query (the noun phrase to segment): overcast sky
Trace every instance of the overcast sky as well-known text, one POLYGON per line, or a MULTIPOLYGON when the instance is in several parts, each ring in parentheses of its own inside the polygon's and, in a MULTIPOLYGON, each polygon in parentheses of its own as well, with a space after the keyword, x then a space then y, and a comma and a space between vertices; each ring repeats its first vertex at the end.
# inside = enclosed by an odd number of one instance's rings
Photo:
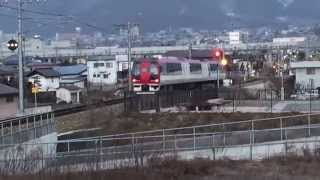
MULTIPOLYGON (((29 21, 26 25, 30 33, 34 33, 38 32, 51 34, 56 31, 73 31, 76 26, 80 26, 86 31, 96 31, 111 32, 113 24, 124 23, 130 21, 140 23, 145 31, 154 31, 170 27, 192 27, 198 29, 216 29, 229 28, 236 26, 240 27, 253 26, 273 25, 291 23, 317 23, 320 18, 320 0, 47 0, 47 2, 39 3, 35 3, 25 6, 26 9, 30 9, 52 13, 62 14, 74 17, 77 21, 72 20, 65 17, 48 16, 25 13, 29 21)), ((8 9, 0 8, 0 29, 13 32, 16 28, 16 19, 3 15, 15 15, 15 11, 8 9)), ((12 0, 10 0, 10 6, 15 6, 12 0)))

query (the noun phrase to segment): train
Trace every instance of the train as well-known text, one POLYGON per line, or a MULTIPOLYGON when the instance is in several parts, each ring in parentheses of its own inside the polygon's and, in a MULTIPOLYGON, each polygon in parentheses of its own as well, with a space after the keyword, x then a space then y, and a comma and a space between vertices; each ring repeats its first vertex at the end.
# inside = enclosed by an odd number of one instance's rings
POLYGON ((137 93, 155 93, 159 91, 162 87, 169 86, 187 84, 203 83, 207 83, 217 81, 219 76, 219 81, 220 81, 226 78, 226 74, 222 66, 218 62, 217 60, 204 60, 206 61, 180 58, 172 57, 164 57, 155 59, 145 58, 134 61, 132 66, 131 79, 133 87, 133 91, 137 93))

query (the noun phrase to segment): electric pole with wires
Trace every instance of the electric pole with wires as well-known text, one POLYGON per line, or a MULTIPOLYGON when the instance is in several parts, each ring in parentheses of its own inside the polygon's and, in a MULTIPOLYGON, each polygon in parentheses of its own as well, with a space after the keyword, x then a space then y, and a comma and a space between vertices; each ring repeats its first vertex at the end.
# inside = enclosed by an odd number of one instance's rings
POLYGON ((132 30, 134 26, 140 26, 137 24, 132 24, 129 22, 126 24, 115 25, 117 29, 118 30, 120 31, 120 35, 122 35, 122 34, 125 30, 127 34, 127 41, 128 45, 127 49, 128 63, 128 91, 131 92, 132 90, 131 74, 132 64, 132 45, 133 35, 132 30))
MULTIPOLYGON (((24 96, 24 69, 23 50, 23 13, 22 15, 23 9, 23 4, 26 3, 31 3, 34 1, 32 0, 17 0, 17 8, 13 8, 17 10, 18 18, 18 67, 19 91, 19 101, 18 105, 19 109, 18 115, 24 115, 25 111, 24 96)), ((6 0, 2 2, 1 5, 2 6, 6 3, 8 3, 8 0, 6 0)), ((36 2, 40 2, 40 0, 36 0, 36 2)), ((47 0, 42 0, 45 1, 47 0)))

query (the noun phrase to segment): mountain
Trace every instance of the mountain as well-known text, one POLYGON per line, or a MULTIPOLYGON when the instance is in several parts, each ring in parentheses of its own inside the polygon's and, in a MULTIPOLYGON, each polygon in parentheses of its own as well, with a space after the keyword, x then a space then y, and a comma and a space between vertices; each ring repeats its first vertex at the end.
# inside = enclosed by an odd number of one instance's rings
MULTIPOLYGON (((76 17, 82 23, 63 23, 62 18, 47 19, 43 19, 43 16, 36 15, 25 12, 26 16, 34 18, 35 21, 47 22, 45 23, 28 23, 26 29, 31 29, 30 31, 35 33, 39 32, 47 34, 51 34, 57 31, 73 31, 75 26, 79 26, 83 27, 85 31, 111 31, 114 24, 124 23, 129 21, 136 22, 142 25, 145 31, 153 31, 169 27, 192 27, 198 29, 202 28, 213 29, 219 29, 237 27, 274 26, 290 23, 292 24, 317 23, 320 16, 319 10, 320 4, 320 0, 220 0, 119 0, 48 0, 45 2, 39 3, 27 4, 25 8, 37 11, 44 11, 50 13, 59 13, 76 17)), ((7 10, 2 8, 0 12, 0 28, 9 31, 15 30, 16 26, 16 19, 1 16, 3 14, 12 14, 12 10, 7 10)))

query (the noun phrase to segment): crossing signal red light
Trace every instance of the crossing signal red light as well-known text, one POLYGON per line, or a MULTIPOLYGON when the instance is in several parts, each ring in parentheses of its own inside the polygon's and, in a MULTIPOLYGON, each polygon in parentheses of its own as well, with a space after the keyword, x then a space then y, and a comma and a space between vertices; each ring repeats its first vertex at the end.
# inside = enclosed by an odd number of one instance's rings
POLYGON ((222 60, 224 57, 224 51, 222 49, 216 48, 218 49, 213 49, 212 54, 213 59, 222 60))

